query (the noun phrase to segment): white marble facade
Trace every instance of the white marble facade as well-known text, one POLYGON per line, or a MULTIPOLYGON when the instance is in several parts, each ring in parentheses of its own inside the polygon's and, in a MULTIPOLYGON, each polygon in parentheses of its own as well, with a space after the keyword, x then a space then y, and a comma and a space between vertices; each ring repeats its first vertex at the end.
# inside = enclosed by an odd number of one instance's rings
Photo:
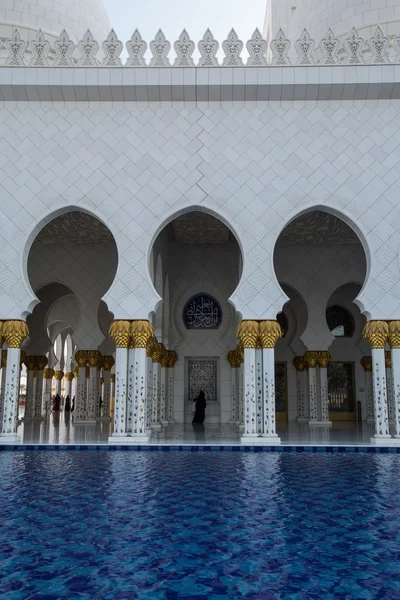
MULTIPOLYGON (((43 56, 34 45, 26 55, 18 40, 25 39, 23 26, 13 48, 4 41, 0 69, 0 321, 27 320, 31 335, 22 347, 27 354, 46 355, 51 369, 65 368, 54 358, 53 345, 60 331, 70 335, 69 369, 73 370, 72 352, 82 350, 120 357, 127 370, 146 369, 146 390, 165 386, 166 404, 155 421, 183 423, 191 419, 187 398, 187 361, 191 358, 214 358, 218 364, 218 407, 209 415, 212 423, 232 423, 232 370, 226 355, 237 346, 236 327, 241 321, 274 321, 283 310, 288 323, 287 335, 276 343, 275 360, 287 364, 287 420, 299 418, 299 374, 291 363, 308 352, 329 352, 333 361, 354 362, 355 392, 362 420, 370 418, 367 376, 359 361, 372 353, 362 331, 366 322, 400 320, 400 95, 399 32, 385 26, 393 10, 372 22, 361 5, 362 25, 343 14, 347 29, 338 30, 332 46, 319 46, 330 18, 330 4, 310 35, 300 27, 288 46, 284 33, 278 49, 275 30, 287 24, 290 33, 295 19, 313 9, 313 1, 299 3, 295 16, 271 0, 266 11, 272 24, 267 43, 258 31, 248 43, 249 60, 240 57, 244 45, 232 30, 222 44, 225 59, 216 58, 217 43, 209 31, 199 43, 200 59, 196 67, 192 57, 194 45, 185 31, 173 46, 159 31, 149 48, 153 58, 144 58, 145 46, 137 31, 131 39, 126 65, 119 60, 122 46, 114 33, 96 44, 86 26, 64 25, 75 42, 86 38, 86 44, 67 51, 68 60, 63 68, 58 50, 43 56), (151 321, 158 342, 178 354, 173 368, 162 363, 154 384, 151 361, 139 344, 130 355, 109 338, 111 321, 151 321), (197 293, 210 294, 220 305, 223 317, 219 329, 204 331, 186 330, 181 316, 186 302, 197 293), (326 307, 340 304, 353 315, 354 327, 352 338, 335 339, 325 320, 326 307), (359 64, 353 64, 344 40, 350 26, 362 26, 367 45, 359 64)), ((134 404, 136 386, 124 383, 123 394, 116 364, 116 394, 134 404)), ((118 405, 118 427, 123 431, 125 414, 118 405)), ((248 375, 238 370, 234 390, 248 375)), ((385 348, 376 349, 382 369, 385 348)), ((92 397, 99 393, 100 380, 92 385, 92 397)), ((97 13, 95 3, 88 3, 88 15, 97 13)), ((323 375, 321 362, 317 368, 317 386, 323 375)), ((59 27, 48 26, 54 37, 60 34, 59 27)), ((13 19, 6 10, 4 24, 13 19)), ((134 415, 133 432, 140 419, 134 415)), ((38 21, 31 25, 46 30, 38 21)))

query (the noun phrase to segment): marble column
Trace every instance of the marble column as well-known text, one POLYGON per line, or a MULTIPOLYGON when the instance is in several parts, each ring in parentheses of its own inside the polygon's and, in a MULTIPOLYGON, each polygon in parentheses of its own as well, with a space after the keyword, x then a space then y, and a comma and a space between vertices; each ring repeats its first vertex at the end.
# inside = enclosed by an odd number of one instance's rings
MULTIPOLYGON (((43 405, 48 408, 45 410, 49 411, 51 403, 52 381, 55 373, 54 369, 50 368, 45 368, 43 372, 43 405)), ((41 418, 42 407, 36 407, 38 411, 37 418, 41 418)), ((37 387, 37 376, 35 376, 35 381, 37 387)), ((35 395, 36 393, 36 387, 35 388, 35 395)))
POLYGON ((62 380, 64 376, 64 372, 61 370, 55 370, 54 376, 56 383, 56 387, 55 391, 56 395, 58 394, 61 398, 62 384, 62 380))
POLYGON ((36 356, 36 361, 35 382, 36 380, 35 389, 34 414, 32 418, 41 420, 43 412, 45 412, 45 414, 51 410, 50 401, 50 395, 48 399, 44 396, 43 391, 44 375, 45 369, 49 359, 44 355, 36 356))
POLYGON ((9 321, 1 322, 0 333, 1 342, 5 341, 7 345, 7 355, 6 378, 3 415, 1 426, 0 443, 19 442, 22 441, 17 434, 20 379, 20 369, 21 347, 23 342, 29 334, 28 327, 24 321, 10 320, 9 321))
POLYGON ((239 424, 239 430, 244 431, 245 427, 245 402, 244 397, 245 399, 244 382, 244 349, 239 345, 237 348, 238 353, 238 357, 240 361, 239 374, 239 421, 238 426, 239 424))
POLYGON ((385 351, 385 360, 386 378, 387 394, 388 412, 388 416, 389 422, 391 425, 394 421, 394 391, 392 373, 392 359, 390 351, 385 351))
POLYGON ((75 407, 74 411, 75 415, 75 425, 84 422, 86 415, 86 401, 87 393, 86 370, 86 366, 88 361, 87 352, 86 350, 80 350, 75 353, 75 360, 78 366, 77 387, 77 391, 75 401, 75 407))
POLYGON ((280 444, 281 441, 276 432, 276 415, 275 392, 275 347, 277 342, 282 336, 281 328, 278 322, 274 320, 261 321, 259 326, 260 330, 260 339, 262 350, 262 372, 263 394, 263 425, 262 438, 267 438, 269 443, 274 444, 280 444))
POLYGON ((167 353, 169 354, 168 369, 167 377, 168 379, 168 408, 167 412, 168 416, 168 423, 173 425, 174 421, 173 415, 174 385, 174 367, 178 359, 178 356, 176 352, 171 350, 167 353))
POLYGON ((323 426, 328 427, 332 426, 332 422, 329 418, 329 409, 328 386, 328 377, 327 372, 330 360, 331 360, 330 353, 326 351, 318 351, 318 361, 320 378, 319 385, 320 416, 319 425, 323 426))
POLYGON ((263 384, 264 386, 263 377, 263 351, 261 347, 259 341, 257 347, 255 351, 255 364, 256 386, 256 433, 260 436, 263 432, 263 384))
POLYGON ((391 440, 389 429, 387 399, 386 372, 385 361, 385 346, 388 341, 389 331, 388 324, 384 321, 370 321, 365 325, 363 335, 371 344, 372 364, 373 393, 374 401, 375 429, 375 435, 371 439, 371 443, 381 443, 383 440, 387 442, 391 440))
POLYGON ((34 415, 34 384, 36 365, 36 356, 26 356, 25 363, 27 371, 26 396, 25 401, 24 421, 31 419, 34 415))
POLYGON ((391 349, 392 372, 393 382, 393 402, 394 434, 394 438, 399 439, 400 437, 400 321, 391 321, 389 324, 389 342, 391 349))
POLYGON ((128 359, 127 382, 127 401, 126 424, 126 431, 130 436, 134 430, 134 415, 135 393, 135 349, 132 345, 132 338, 130 338, 130 342, 128 350, 128 359))
POLYGON ((152 414, 153 402, 153 363, 152 359, 153 351, 154 341, 152 338, 148 343, 146 350, 147 379, 147 396, 146 419, 146 431, 150 431, 151 429, 152 414))
POLYGON ((65 399, 68 395, 70 399, 71 401, 72 399, 72 384, 74 377, 74 373, 72 372, 68 372, 64 374, 65 383, 65 399))
POLYGON ((308 372, 308 385, 309 407, 309 425, 312 426, 316 425, 318 422, 317 397, 317 375, 318 353, 314 351, 307 351, 304 356, 308 372))
POLYGON ((134 383, 134 428, 132 434, 132 441, 138 443, 145 443, 149 441, 150 437, 150 433, 146 429, 147 407, 147 398, 148 386, 147 382, 148 370, 146 353, 147 347, 154 334, 153 327, 149 321, 141 320, 133 320, 131 327, 131 344, 134 350, 135 355, 134 366, 135 364, 134 383))
POLYGON ((115 382, 116 376, 115 378, 115 373, 111 373, 110 378, 110 417, 112 414, 112 421, 115 410, 115 382))
POLYGON ((153 381, 152 404, 152 415, 151 428, 157 430, 161 429, 160 412, 160 402, 161 366, 162 348, 160 343, 156 342, 154 345, 152 358, 153 364, 153 381))
MULTIPOLYGON (((7 355, 7 350, 2 350, 1 355, 1 370, 0 393, 0 432, 2 425, 3 421, 4 403, 5 391, 6 377, 7 355)), ((1 334, 0 339, 2 342, 1 334)), ((0 326, 0 332, 1 330, 1 324, 0 326)))
POLYGON ((102 406, 102 420, 106 422, 110 422, 110 400, 112 395, 111 392, 111 370, 115 363, 114 357, 110 356, 103 356, 103 377, 104 381, 103 385, 102 406))
POLYGON ((240 342, 244 349, 244 415, 244 432, 241 438, 242 443, 247 443, 258 438, 257 430, 256 417, 257 400, 256 395, 257 391, 256 372, 256 349, 259 342, 259 323, 256 321, 242 321, 237 328, 236 334, 240 342))
POLYGON ((99 402, 98 391, 98 381, 99 375, 98 366, 102 359, 101 353, 97 350, 87 351, 87 357, 89 369, 89 378, 87 408, 87 412, 85 422, 87 424, 96 424, 96 419, 98 415, 99 402))
POLYGON ((116 345, 116 362, 115 369, 116 373, 115 392, 114 423, 114 430, 109 440, 112 444, 118 441, 129 441, 126 429, 127 395, 128 365, 128 351, 131 335, 131 325, 130 321, 120 320, 115 320, 111 325, 109 333, 116 345))
POLYGON ((231 367, 231 391, 232 395, 231 406, 231 417, 230 424, 237 424, 238 412, 239 397, 238 390, 238 380, 237 373, 240 366, 237 355, 236 350, 228 352, 228 361, 231 367))
POLYGON ((167 394, 168 390, 167 383, 167 372, 169 360, 168 352, 163 344, 163 351, 161 359, 160 382, 160 420, 162 426, 168 426, 167 403, 167 394))
POLYGON ((297 422, 301 424, 302 423, 308 423, 308 413, 305 400, 306 396, 306 362, 303 356, 296 356, 293 360, 293 364, 296 370, 296 385, 297 407, 297 422))
POLYGON ((374 414, 373 386, 372 381, 372 357, 366 356, 361 359, 361 364, 365 372, 365 382, 367 410, 367 415, 366 419, 367 423, 375 423, 374 414))

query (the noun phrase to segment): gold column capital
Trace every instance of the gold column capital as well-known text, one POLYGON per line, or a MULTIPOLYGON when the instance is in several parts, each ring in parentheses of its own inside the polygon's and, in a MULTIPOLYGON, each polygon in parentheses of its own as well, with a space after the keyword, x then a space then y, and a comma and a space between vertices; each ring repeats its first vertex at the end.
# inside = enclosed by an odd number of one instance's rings
POLYGON ((372 372, 372 357, 368 356, 364 356, 360 361, 362 366, 366 372, 372 372))
POLYGON ((245 320, 239 323, 236 330, 236 336, 239 338, 240 342, 244 349, 256 349, 259 339, 259 321, 245 320))
POLYGON ((174 368, 175 365, 178 359, 178 355, 175 351, 169 350, 168 351, 168 368, 174 368))
POLYGON ((75 377, 78 378, 79 372, 79 366, 75 366, 73 372, 75 377))
POLYGON ((304 356, 305 362, 307 367, 310 368, 314 368, 318 365, 319 359, 318 354, 320 354, 316 351, 307 351, 304 356))
POLYGON ((9 320, 4 322, 2 336, 6 342, 9 348, 20 348, 23 342, 29 335, 29 330, 27 325, 25 321, 19 320, 9 320))
POLYGON ((104 383, 104 377, 101 377, 100 380, 100 384, 103 385, 104 383))
POLYGON ((394 349, 400 349, 400 321, 396 320, 398 321, 391 321, 388 323, 389 329, 389 343, 391 348, 394 349))
POLYGON ((110 377, 110 381, 111 383, 115 383, 115 374, 111 374, 110 377))
POLYGON ((236 348, 237 357, 239 364, 239 368, 244 362, 244 349, 242 345, 240 344, 238 344, 236 348))
POLYGON ((75 375, 74 374, 73 372, 66 372, 64 376, 66 380, 67 381, 69 382, 73 380, 75 375))
POLYGON ((62 380, 64 376, 64 372, 61 370, 56 370, 54 373, 54 377, 57 381, 61 381, 62 380))
POLYGON ((282 337, 282 331, 278 321, 274 320, 268 320, 259 322, 259 327, 261 346, 264 349, 274 349, 278 340, 282 337))
POLYGON ((377 321, 368 321, 364 327, 363 333, 363 337, 368 340, 370 344, 372 349, 384 349, 389 337, 389 326, 386 321, 382 321, 377 320, 377 321))
POLYGON ((163 343, 162 345, 161 343, 162 350, 161 363, 162 368, 168 368, 169 360, 168 351, 163 343))
POLYGON ((123 348, 127 349, 129 346, 131 335, 131 322, 127 320, 116 320, 112 322, 109 331, 109 336, 113 339, 115 343, 117 348, 123 348))
POLYGON ((102 357, 102 355, 100 351, 96 350, 89 350, 91 351, 87 351, 87 360, 89 367, 93 368, 98 367, 99 363, 101 363, 102 357))
POLYGON ((40 371, 44 371, 48 363, 48 360, 46 356, 44 355, 40 355, 35 357, 36 361, 36 370, 40 371))
POLYGON ((163 353, 163 348, 161 343, 156 342, 153 347, 152 359, 153 363, 161 363, 161 361, 163 353))
POLYGON ((321 369, 322 368, 327 368, 331 359, 331 354, 327 351, 318 351, 318 363, 321 369))
POLYGON ((108 371, 110 371, 113 366, 114 366, 115 362, 115 360, 113 356, 103 356, 103 370, 108 371))
POLYGON ((148 341, 146 347, 146 357, 151 358, 152 358, 153 353, 155 345, 157 342, 156 338, 153 335, 148 341))
POLYGON ((154 330, 153 326, 149 321, 145 320, 135 320, 131 322, 130 337, 130 348, 147 348, 148 343, 151 338, 154 337, 154 330))
POLYGON ((54 369, 50 368, 45 368, 43 372, 43 378, 45 379, 49 379, 51 380, 54 376, 55 372, 54 369))
POLYGON ((298 371, 303 372, 305 369, 306 371, 306 361, 304 357, 305 356, 296 356, 293 360, 293 364, 297 372, 298 371))
POLYGON ((87 361, 88 363, 87 351, 85 350, 80 350, 75 353, 75 360, 79 368, 80 367, 86 367, 87 361))
POLYGON ((28 371, 34 371, 36 368, 36 356, 30 355, 25 357, 25 362, 24 360, 27 370, 28 371))
POLYGON ((227 356, 227 359, 232 369, 236 367, 236 351, 230 351, 227 356))
POLYGON ((391 369, 392 367, 392 361, 391 352, 389 351, 385 351, 385 368, 387 369, 391 369))

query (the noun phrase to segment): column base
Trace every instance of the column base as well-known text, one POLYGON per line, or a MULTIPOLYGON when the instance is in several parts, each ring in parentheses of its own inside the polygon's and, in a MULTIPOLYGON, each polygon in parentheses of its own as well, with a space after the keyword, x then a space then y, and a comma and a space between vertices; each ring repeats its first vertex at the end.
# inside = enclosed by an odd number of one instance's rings
POLYGON ((138 434, 116 435, 112 434, 108 439, 108 444, 147 444, 151 437, 147 434, 138 434))
POLYGON ((370 438, 370 442, 373 444, 394 445, 398 445, 400 444, 400 440, 393 438, 389 435, 374 435, 376 436, 370 438))
POLYGON ((332 425, 332 421, 327 420, 325 421, 317 421, 312 420, 308 421, 309 426, 324 427, 331 427, 332 425))
POLYGON ((245 427, 244 424, 239 424, 239 431, 244 431, 245 427))
POLYGON ((279 434, 262 434, 259 439, 262 444, 266 445, 266 441, 269 445, 279 445, 281 444, 281 440, 278 435, 279 434))
POLYGON ((305 417, 299 417, 296 419, 297 423, 302 424, 307 423, 309 422, 309 418, 305 417))
POLYGON ((97 422, 96 419, 75 419, 74 422, 75 425, 96 425, 97 422))
POLYGON ((161 424, 163 427, 167 427, 169 424, 168 420, 163 420, 162 419, 161 424))
POLYGON ((21 443, 22 440, 21 437, 16 434, 0 434, 0 445, 4 445, 12 443, 14 444, 17 443, 21 443))
POLYGON ((156 422, 152 422, 151 425, 151 429, 160 430, 161 430, 161 427, 162 429, 161 423, 156 422))
POLYGON ((258 435, 257 433, 253 434, 246 434, 246 433, 241 436, 241 442, 243 443, 247 443, 249 442, 254 443, 254 441, 258 439, 258 435))

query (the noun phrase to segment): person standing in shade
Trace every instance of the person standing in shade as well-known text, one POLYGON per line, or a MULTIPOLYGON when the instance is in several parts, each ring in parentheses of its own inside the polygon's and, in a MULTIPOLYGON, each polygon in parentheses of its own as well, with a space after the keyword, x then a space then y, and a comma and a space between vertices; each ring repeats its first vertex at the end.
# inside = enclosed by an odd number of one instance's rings
POLYGON ((69 412, 71 409, 71 404, 69 394, 66 398, 65 403, 65 409, 64 407, 65 412, 69 412))
POLYGON ((194 417, 192 421, 192 424, 203 424, 205 419, 205 415, 206 401, 204 392, 201 390, 198 396, 194 401, 196 405, 194 417))

